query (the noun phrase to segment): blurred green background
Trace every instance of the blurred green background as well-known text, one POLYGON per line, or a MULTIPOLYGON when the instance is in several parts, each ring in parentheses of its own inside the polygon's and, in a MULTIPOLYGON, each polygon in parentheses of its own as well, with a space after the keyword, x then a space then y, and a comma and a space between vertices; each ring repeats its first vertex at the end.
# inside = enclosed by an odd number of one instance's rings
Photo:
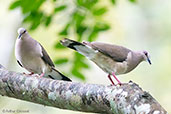
MULTIPOLYGON (((171 102, 170 98, 171 94, 171 82, 170 84, 171 76, 171 60, 170 62, 171 54, 171 1, 167 0, 164 1, 160 0, 142 0, 144 1, 136 0, 93 0, 38 0, 0 0, 0 64, 1 64, 10 70, 20 72, 27 72, 16 63, 14 52, 14 47, 17 34, 17 30, 19 27, 23 27, 27 29, 32 37, 41 43, 45 48, 56 65, 57 69, 69 77, 75 82, 79 82, 101 84, 109 85, 110 83, 105 73, 93 63, 74 51, 63 47, 59 44, 59 40, 66 37, 79 41, 98 41, 120 45, 127 47, 133 50, 147 50, 151 56, 152 66, 145 62, 141 63, 135 70, 127 74, 117 76, 123 82, 127 82, 131 80, 139 84, 144 90, 149 92, 167 111, 171 113, 171 102)), ((53 114, 57 113, 72 114, 78 114, 83 112, 77 112, 48 107, 11 98, 0 96, 0 114, 4 108, 5 109, 18 110, 16 109, 29 110, 29 114, 36 114, 49 113, 53 114)))

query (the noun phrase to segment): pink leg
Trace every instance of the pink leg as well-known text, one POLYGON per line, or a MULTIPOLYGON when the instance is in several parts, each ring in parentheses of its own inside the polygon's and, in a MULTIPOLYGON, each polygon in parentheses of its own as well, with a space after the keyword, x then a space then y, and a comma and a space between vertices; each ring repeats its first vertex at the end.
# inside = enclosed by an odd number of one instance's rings
POLYGON ((117 80, 118 84, 122 85, 121 84, 121 83, 117 78, 114 73, 112 73, 113 77, 117 80))
POLYGON ((44 73, 41 73, 40 76, 41 79, 44 75, 44 73))
POLYGON ((113 85, 115 85, 109 73, 108 76, 108 77, 110 81, 111 81, 113 85))

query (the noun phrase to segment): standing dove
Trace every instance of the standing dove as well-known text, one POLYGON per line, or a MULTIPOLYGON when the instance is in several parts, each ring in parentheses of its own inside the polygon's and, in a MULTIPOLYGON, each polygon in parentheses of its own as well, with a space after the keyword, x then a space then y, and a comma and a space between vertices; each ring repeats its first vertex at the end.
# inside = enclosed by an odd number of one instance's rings
POLYGON ((17 61, 19 65, 27 70, 32 73, 29 75, 36 73, 40 75, 40 77, 44 76, 52 79, 59 80, 71 81, 70 79, 65 76, 57 70, 56 70, 54 65, 52 61, 47 53, 41 44, 32 38, 24 28, 19 28, 18 31, 19 36, 18 37, 16 40, 15 47, 15 54, 17 61))
POLYGON ((67 47, 75 50, 81 54, 85 56, 96 64, 104 71, 108 73, 108 77, 114 86, 115 85, 111 77, 111 74, 117 80, 118 84, 122 84, 121 83, 117 78, 115 75, 118 75, 127 73, 131 71, 135 68, 137 67, 137 65, 143 61, 148 61, 150 65, 151 63, 151 62, 149 58, 149 55, 147 51, 133 51, 122 46, 98 42, 84 42, 82 43, 65 38, 66 39, 60 40, 61 44, 67 47))

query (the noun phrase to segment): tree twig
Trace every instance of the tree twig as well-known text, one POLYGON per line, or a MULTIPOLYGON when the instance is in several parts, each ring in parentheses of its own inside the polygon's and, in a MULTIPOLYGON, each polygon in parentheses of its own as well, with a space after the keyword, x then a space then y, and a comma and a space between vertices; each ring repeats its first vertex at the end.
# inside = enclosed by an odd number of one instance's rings
POLYGON ((153 97, 148 93, 144 91, 136 84, 132 82, 126 83, 121 85, 113 86, 109 86, 93 84, 88 84, 72 82, 58 81, 44 78, 40 78, 31 76, 28 76, 24 74, 13 72, 6 69, 0 64, 0 94, 6 96, 15 98, 40 104, 59 108, 78 111, 100 113, 113 114, 165 114, 167 113, 153 97))

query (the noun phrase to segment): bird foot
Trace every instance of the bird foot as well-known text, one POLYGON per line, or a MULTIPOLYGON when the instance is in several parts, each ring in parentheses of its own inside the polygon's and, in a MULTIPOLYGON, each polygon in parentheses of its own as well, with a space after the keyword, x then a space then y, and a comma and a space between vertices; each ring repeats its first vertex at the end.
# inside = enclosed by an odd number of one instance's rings
POLYGON ((33 72, 32 72, 28 74, 24 72, 22 73, 25 75, 29 75, 30 76, 34 74, 33 72))
POLYGON ((31 75, 38 78, 39 78, 43 77, 42 76, 38 74, 34 74, 36 75, 31 75))
POLYGON ((27 73, 23 72, 24 75, 27 73))
POLYGON ((115 86, 115 84, 110 84, 110 86, 115 86))
POLYGON ((110 84, 110 86, 115 86, 120 85, 121 87, 122 83, 118 83, 116 84, 110 84))
POLYGON ((121 86, 123 84, 121 83, 116 84, 121 86))
POLYGON ((44 75, 44 73, 40 74, 41 75, 37 74, 36 73, 35 77, 40 78, 42 78, 44 75))
POLYGON ((41 79, 44 75, 44 73, 43 73, 39 75, 41 79))
POLYGON ((32 72, 27 75, 33 75, 35 73, 32 72))

